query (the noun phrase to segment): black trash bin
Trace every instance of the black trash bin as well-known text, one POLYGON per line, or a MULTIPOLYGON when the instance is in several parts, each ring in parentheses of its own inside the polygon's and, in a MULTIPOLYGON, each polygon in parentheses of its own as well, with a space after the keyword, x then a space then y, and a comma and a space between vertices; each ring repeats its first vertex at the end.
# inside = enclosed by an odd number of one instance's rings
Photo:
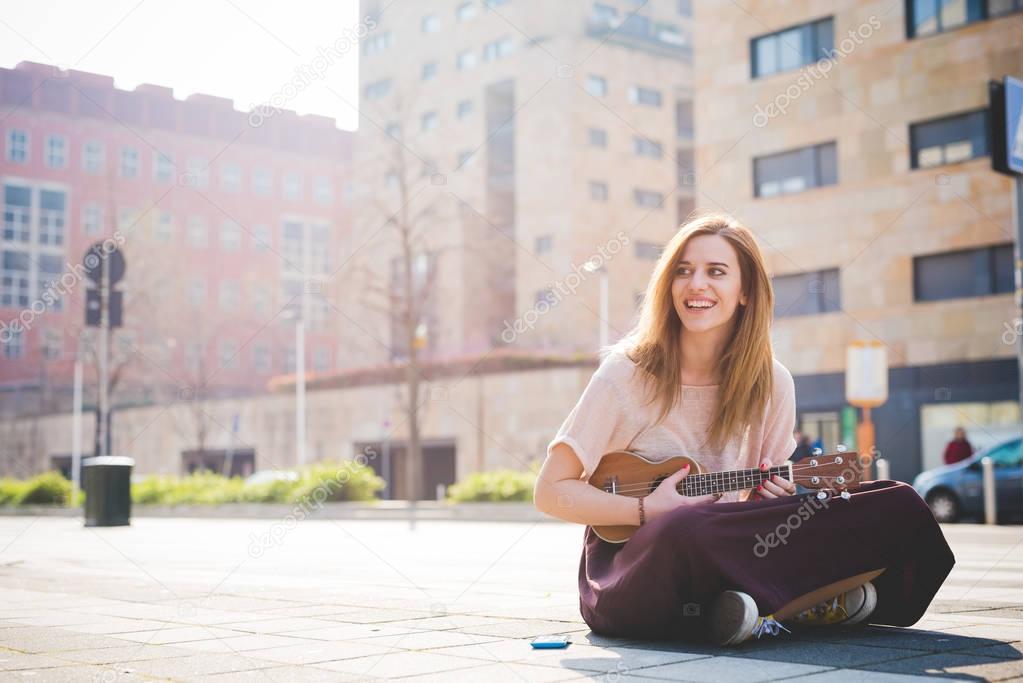
POLYGON ((116 456, 99 456, 82 460, 82 475, 85 494, 85 527, 130 525, 131 501, 130 481, 134 460, 128 457, 116 456))

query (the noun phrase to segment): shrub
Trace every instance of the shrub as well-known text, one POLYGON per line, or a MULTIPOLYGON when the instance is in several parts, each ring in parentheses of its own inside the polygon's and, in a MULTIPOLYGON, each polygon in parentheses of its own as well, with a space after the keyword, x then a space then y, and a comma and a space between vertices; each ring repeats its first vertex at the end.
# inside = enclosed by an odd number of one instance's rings
POLYGON ((183 505, 194 504, 202 505, 241 502, 245 483, 240 477, 228 478, 211 472, 198 472, 182 477, 167 475, 156 475, 145 478, 132 484, 132 498, 134 503, 145 504, 183 505))
POLYGON ((27 505, 66 505, 70 499, 72 486, 71 482, 58 472, 52 471, 35 476, 22 484, 20 495, 15 501, 16 504, 27 505))
POLYGON ((529 472, 507 469, 474 473, 448 488, 448 500, 455 502, 505 502, 514 501, 531 502, 536 479, 536 472, 531 468, 529 472))
POLYGON ((0 505, 14 505, 18 504, 22 497, 27 482, 20 481, 12 478, 0 478, 0 505))
POLYGON ((290 493, 288 502, 297 503, 310 500, 318 502, 367 501, 376 499, 376 494, 386 486, 385 481, 369 467, 352 460, 316 463, 302 470, 299 479, 290 493))

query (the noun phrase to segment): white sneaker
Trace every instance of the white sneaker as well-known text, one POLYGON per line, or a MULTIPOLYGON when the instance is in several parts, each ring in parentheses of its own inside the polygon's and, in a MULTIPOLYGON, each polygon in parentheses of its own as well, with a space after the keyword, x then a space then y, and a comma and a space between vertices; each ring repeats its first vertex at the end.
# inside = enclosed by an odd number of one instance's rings
POLYGON ((755 635, 758 639, 764 634, 776 635, 782 630, 789 631, 784 626, 774 619, 772 615, 760 616, 754 599, 748 594, 737 591, 725 591, 716 599, 711 608, 711 638, 717 645, 728 646, 738 645, 755 635))
POLYGON ((863 584, 829 600, 807 609, 787 620, 792 625, 805 626, 832 625, 836 624, 851 625, 862 623, 872 614, 877 604, 877 598, 876 589, 870 581, 863 584))

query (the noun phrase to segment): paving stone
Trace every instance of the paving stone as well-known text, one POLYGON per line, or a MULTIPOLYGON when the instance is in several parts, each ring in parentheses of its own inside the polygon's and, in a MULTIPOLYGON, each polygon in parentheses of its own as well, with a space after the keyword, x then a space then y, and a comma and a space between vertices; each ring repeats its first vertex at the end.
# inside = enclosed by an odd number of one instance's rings
MULTIPOLYGON (((566 670, 515 663, 500 663, 498 664, 486 664, 464 669, 404 677, 400 679, 403 683, 478 683, 482 681, 489 683, 521 683, 525 681, 542 683, 558 681, 581 680, 593 680, 589 675, 574 670, 566 670)), ((635 681, 633 677, 609 678, 605 680, 622 681, 635 681)))
POLYGON ((332 641, 374 637, 378 636, 401 635, 409 633, 423 632, 408 628, 397 628, 387 625, 373 623, 367 624, 355 623, 357 624, 334 624, 327 627, 290 632, 280 634, 308 639, 332 641))
POLYGON ((196 626, 172 626, 167 628, 131 633, 123 633, 115 635, 117 639, 146 643, 157 645, 181 643, 192 641, 215 639, 248 635, 244 632, 214 627, 196 626))
POLYGON ((768 641, 749 641, 734 649, 734 656, 750 658, 767 661, 776 661, 850 668, 920 655, 922 651, 874 646, 865 646, 846 643, 786 642, 772 639, 768 641))
POLYGON ((399 652, 339 661, 317 663, 316 667, 328 670, 364 676, 374 676, 387 679, 429 673, 437 673, 478 666, 478 660, 424 652, 399 652))
POLYGON ((866 670, 920 675, 960 676, 964 678, 979 678, 991 681, 1023 676, 1023 660, 1011 660, 954 652, 947 652, 938 654, 931 654, 870 666, 861 667, 866 670))
MULTIPOLYGON (((848 669, 841 669, 799 677, 793 680, 803 683, 920 683, 935 681, 933 676, 919 676, 848 669)), ((970 678, 942 677, 942 681, 973 681, 976 679, 970 678)))
POLYGON ((51 655, 31 654, 4 649, 0 649, 0 672, 9 672, 25 670, 31 670, 67 666, 67 661, 63 660, 51 655))
POLYGON ((757 681, 767 681, 823 671, 829 667, 765 661, 728 656, 703 657, 686 661, 641 669, 637 674, 647 677, 675 680, 702 681, 709 683, 719 683, 723 681, 740 680, 744 683, 753 683, 757 681))
POLYGON ((385 680, 378 678, 366 677, 321 669, 315 667, 286 665, 254 670, 200 676, 181 679, 190 683, 344 683, 350 681, 368 682, 385 680))
POLYGON ((541 635, 559 635, 569 633, 577 629, 575 625, 562 622, 533 619, 531 620, 512 620, 486 625, 471 626, 454 629, 459 632, 481 635, 491 635, 506 638, 518 638, 535 637, 541 635))
POLYGON ((284 617, 282 618, 253 618, 244 621, 230 622, 220 624, 221 627, 245 632, 274 634, 327 628, 334 626, 335 622, 317 619, 298 617, 284 617))
POLYGON ((249 634, 235 637, 185 642, 175 645, 187 652, 208 652, 231 653, 243 652, 295 645, 310 644, 317 642, 302 638, 267 634, 249 634))
POLYGON ((203 675, 255 669, 267 666, 264 661, 236 655, 213 653, 194 653, 189 656, 165 659, 133 661, 122 665, 147 676, 177 679, 203 675))
POLYGON ((245 656, 272 662, 292 664, 308 664, 353 658, 358 658, 400 652, 391 648, 364 642, 340 642, 334 643, 324 641, 279 647, 246 651, 245 656))
POLYGON ((66 662, 71 662, 102 665, 107 664, 124 663, 134 661, 187 656, 192 654, 192 651, 176 646, 163 646, 138 643, 116 647, 91 650, 80 650, 56 653, 56 655, 66 662))

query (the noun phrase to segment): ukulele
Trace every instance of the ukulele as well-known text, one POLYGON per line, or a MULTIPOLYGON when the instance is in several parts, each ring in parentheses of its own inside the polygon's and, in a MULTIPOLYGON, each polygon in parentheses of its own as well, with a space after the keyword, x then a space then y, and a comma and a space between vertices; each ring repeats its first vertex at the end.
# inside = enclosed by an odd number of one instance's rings
MULTIPOLYGON (((776 475, 808 488, 818 490, 817 498, 828 498, 827 490, 838 492, 845 500, 850 497, 849 490, 859 487, 864 467, 871 462, 871 455, 858 456, 855 452, 843 452, 841 445, 837 453, 826 455, 817 454, 796 462, 789 462, 764 470, 757 468, 708 473, 697 461, 685 456, 677 456, 661 462, 653 462, 638 454, 623 450, 605 454, 588 480, 589 484, 609 493, 638 498, 652 493, 663 480, 677 472, 686 464, 690 464, 690 473, 680 481, 676 488, 681 495, 692 496, 751 489, 776 475)), ((638 529, 639 525, 601 525, 592 527, 598 537, 611 543, 624 543, 638 529)))

